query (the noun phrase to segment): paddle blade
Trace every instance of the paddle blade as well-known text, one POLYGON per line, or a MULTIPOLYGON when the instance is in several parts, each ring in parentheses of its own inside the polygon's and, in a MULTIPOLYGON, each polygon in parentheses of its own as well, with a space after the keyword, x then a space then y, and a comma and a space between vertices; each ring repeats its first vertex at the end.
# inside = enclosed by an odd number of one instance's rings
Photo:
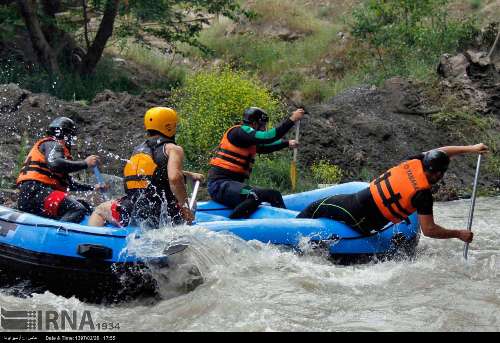
POLYGON ((162 252, 166 255, 168 255, 167 256, 176 254, 185 250, 188 246, 187 244, 176 244, 169 247, 162 252))
POLYGON ((295 191, 296 187, 297 173, 296 167, 296 163, 297 162, 293 161, 291 163, 290 173, 290 177, 291 181, 292 191, 295 191))

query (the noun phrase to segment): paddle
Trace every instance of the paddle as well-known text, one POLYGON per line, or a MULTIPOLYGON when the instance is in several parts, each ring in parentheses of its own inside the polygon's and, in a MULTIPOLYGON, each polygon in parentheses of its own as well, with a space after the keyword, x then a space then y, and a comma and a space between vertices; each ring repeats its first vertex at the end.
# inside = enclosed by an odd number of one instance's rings
MULTIPOLYGON (((290 170, 290 174, 292 189, 292 191, 295 191, 296 187, 297 177, 297 168, 296 164, 297 158, 298 149, 296 146, 293 150, 293 159, 291 163, 290 170)), ((297 144, 299 139, 300 123, 300 119, 296 124, 295 140, 296 140, 297 144)))
POLYGON ((201 182, 197 180, 194 185, 193 191, 189 202, 189 208, 192 212, 193 208, 194 204, 195 204, 198 191, 200 183, 201 182))
MULTIPOLYGON (((187 248, 188 248, 189 244, 190 243, 187 242, 183 243, 175 244, 167 248, 162 252, 167 256, 173 255, 183 251, 187 248)), ((189 201, 189 208, 192 212, 195 203, 200 183, 201 182, 197 180, 194 184, 193 192, 189 201)), ((194 222, 190 225, 194 225, 195 223, 194 222)))
MULTIPOLYGON (((105 184, 104 180, 97 166, 97 165, 93 167, 93 171, 98 184, 104 186, 105 184)), ((101 188, 100 191, 106 201, 109 200, 109 195, 108 197, 107 191, 101 188)))
MULTIPOLYGON (((467 228, 470 232, 471 230, 473 218, 473 214, 475 205, 477 186, 479 176, 481 160, 482 155, 480 154, 479 153, 478 157, 475 176, 471 201, 471 203, 468 220, 468 226, 467 228)), ((463 255, 465 260, 467 260, 468 250, 469 243, 465 243, 463 255)))

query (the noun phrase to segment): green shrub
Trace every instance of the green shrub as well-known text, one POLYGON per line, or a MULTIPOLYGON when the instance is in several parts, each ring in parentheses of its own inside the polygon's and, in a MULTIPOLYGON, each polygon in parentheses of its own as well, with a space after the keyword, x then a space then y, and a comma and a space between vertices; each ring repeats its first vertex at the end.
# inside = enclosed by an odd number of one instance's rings
POLYGON ((221 70, 209 71, 203 71, 187 78, 185 85, 174 92, 173 97, 179 111, 181 118, 179 130, 179 143, 185 148, 189 164, 198 169, 206 170, 208 166, 208 160, 212 156, 212 152, 217 146, 224 132, 230 127, 241 121, 244 109, 253 106, 261 107, 269 113, 271 126, 277 120, 282 109, 280 103, 262 83, 245 72, 235 71, 226 68, 221 70))
POLYGON ((482 5, 482 0, 470 0, 469 2, 471 9, 475 10, 479 9, 482 5))
POLYGON ((318 183, 335 184, 340 182, 342 178, 343 174, 342 170, 339 166, 332 164, 327 161, 322 160, 318 162, 314 162, 311 168, 311 172, 313 177, 318 183))
MULTIPOLYGON (((335 95, 338 89, 336 80, 330 82, 322 80, 314 79, 308 79, 299 88, 303 94, 304 100, 308 103, 321 103, 327 100, 335 95)), ((337 83, 341 85, 341 82, 337 83)))
POLYGON ((453 53, 471 40, 478 32, 474 18, 453 18, 449 16, 447 5, 450 0, 422 0, 418 1, 410 0, 386 1, 368 0, 353 12, 353 22, 351 30, 354 37, 364 44, 368 45, 373 53, 368 64, 370 73, 380 75, 385 78, 397 75, 414 77, 413 71, 419 72, 421 77, 421 68, 430 71, 439 56, 445 52, 453 53), (373 59, 377 63, 372 63, 373 59))
POLYGON ((24 24, 18 12, 17 7, 14 3, 9 5, 0 5, 0 41, 12 39, 15 35, 16 28, 24 24))
POLYGON ((366 167, 362 167, 358 174, 357 178, 361 181, 367 182, 371 182, 377 175, 372 171, 371 171, 366 167))
POLYGON ((477 139, 481 137, 485 138, 488 136, 486 131, 491 127, 491 119, 487 117, 475 114, 472 114, 464 110, 452 111, 445 110, 432 115, 430 118, 435 125, 448 131, 449 131, 454 138, 468 144, 474 144, 477 139), (464 130, 465 126, 469 129, 464 130))
POLYGON ((487 172, 491 174, 495 177, 500 180, 500 155, 496 154, 490 154, 487 158, 486 164, 486 168, 487 172))
POLYGON ((304 76, 299 73, 295 71, 286 71, 279 79, 279 81, 280 89, 286 93, 291 92, 300 88, 302 83, 304 82, 304 76))
POLYGON ((256 158, 256 162, 254 166, 250 181, 251 186, 252 185, 268 188, 276 189, 282 192, 288 192, 291 188, 290 170, 291 160, 290 154, 283 152, 277 153, 270 155, 260 155, 256 158))
MULTIPOLYGON (((282 151, 269 155, 260 155, 257 157, 249 183, 252 185, 268 188, 276 189, 285 194, 291 193, 291 181, 290 174, 292 155, 290 151, 282 151)), ((301 165, 297 165, 297 182, 295 192, 302 192, 317 188, 318 181, 317 183, 311 175, 311 171, 303 169, 301 165)))

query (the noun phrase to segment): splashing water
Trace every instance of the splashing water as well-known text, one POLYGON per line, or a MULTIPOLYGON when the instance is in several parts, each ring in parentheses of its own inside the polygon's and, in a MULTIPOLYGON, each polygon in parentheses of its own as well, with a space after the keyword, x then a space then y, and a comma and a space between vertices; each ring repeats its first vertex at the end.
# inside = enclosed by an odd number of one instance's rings
MULTIPOLYGON (((500 331, 500 280, 498 223, 500 219, 500 198, 478 198, 473 226, 475 238, 470 246, 468 262, 462 258, 463 242, 456 240, 440 240, 421 237, 416 260, 349 266, 334 266, 326 259, 313 253, 300 256, 275 246, 254 241, 245 242, 232 235, 186 226, 147 231, 138 239, 130 240, 129 249, 139 254, 160 253, 173 242, 186 241, 190 244, 182 257, 199 268, 205 283, 190 292, 177 294, 170 289, 167 283, 160 283, 160 292, 165 300, 155 301, 139 300, 110 306, 87 304, 73 298, 68 299, 48 293, 36 294, 29 298, 19 298, 4 290, 0 293, 0 306, 10 309, 77 310, 90 310, 95 321, 119 322, 122 331, 216 331, 496 331, 500 331)), ((468 200, 435 204, 436 223, 448 228, 464 228, 467 220, 468 200)))

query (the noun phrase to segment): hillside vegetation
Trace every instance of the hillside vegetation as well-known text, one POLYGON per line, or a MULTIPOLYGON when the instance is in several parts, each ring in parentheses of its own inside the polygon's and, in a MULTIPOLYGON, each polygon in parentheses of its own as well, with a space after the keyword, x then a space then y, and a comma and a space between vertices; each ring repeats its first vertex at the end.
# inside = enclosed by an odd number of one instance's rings
MULTIPOLYGON (((339 96, 343 102, 345 91, 361 87, 377 89, 393 77, 403 77, 419 89, 419 98, 430 110, 420 118, 443 133, 443 141, 467 144, 481 140, 492 146, 493 154, 488 158, 487 171, 500 181, 499 138, 494 134, 498 128, 498 116, 478 111, 452 91, 443 91, 436 69, 443 53, 454 55, 471 47, 486 49, 494 42, 495 31, 485 34, 483 29, 500 17, 500 0, 395 0, 391 1, 289 0, 249 0, 239 2, 245 14, 229 17, 222 14, 210 15, 209 24, 204 24, 196 42, 170 41, 143 32, 140 40, 118 32, 109 39, 103 58, 93 74, 84 76, 68 74, 55 82, 36 61, 21 20, 12 1, 0 6, 0 49, 4 52, 0 58, 0 83, 15 83, 34 92, 46 92, 62 99, 91 104, 96 94, 106 90, 139 94, 157 89, 170 91, 167 102, 162 98, 161 103, 177 107, 183 117, 178 140, 186 147, 189 167, 206 172, 208 159, 222 132, 239 117, 244 107, 256 104, 269 110, 276 122, 295 106, 304 106, 317 116, 316 108, 326 108, 339 96)), ((352 179, 370 179, 380 166, 351 166, 351 155, 337 158, 311 152, 300 163, 301 189, 315 187, 317 183, 345 181, 352 179)), ((290 187, 288 176, 290 152, 282 152, 271 158, 261 158, 256 167, 253 182, 277 187, 287 192, 290 187)), ((129 17, 116 19, 121 28, 129 17)), ((422 148, 426 148, 425 137, 421 137, 422 148)), ((379 156, 365 156, 368 161, 379 156)))

